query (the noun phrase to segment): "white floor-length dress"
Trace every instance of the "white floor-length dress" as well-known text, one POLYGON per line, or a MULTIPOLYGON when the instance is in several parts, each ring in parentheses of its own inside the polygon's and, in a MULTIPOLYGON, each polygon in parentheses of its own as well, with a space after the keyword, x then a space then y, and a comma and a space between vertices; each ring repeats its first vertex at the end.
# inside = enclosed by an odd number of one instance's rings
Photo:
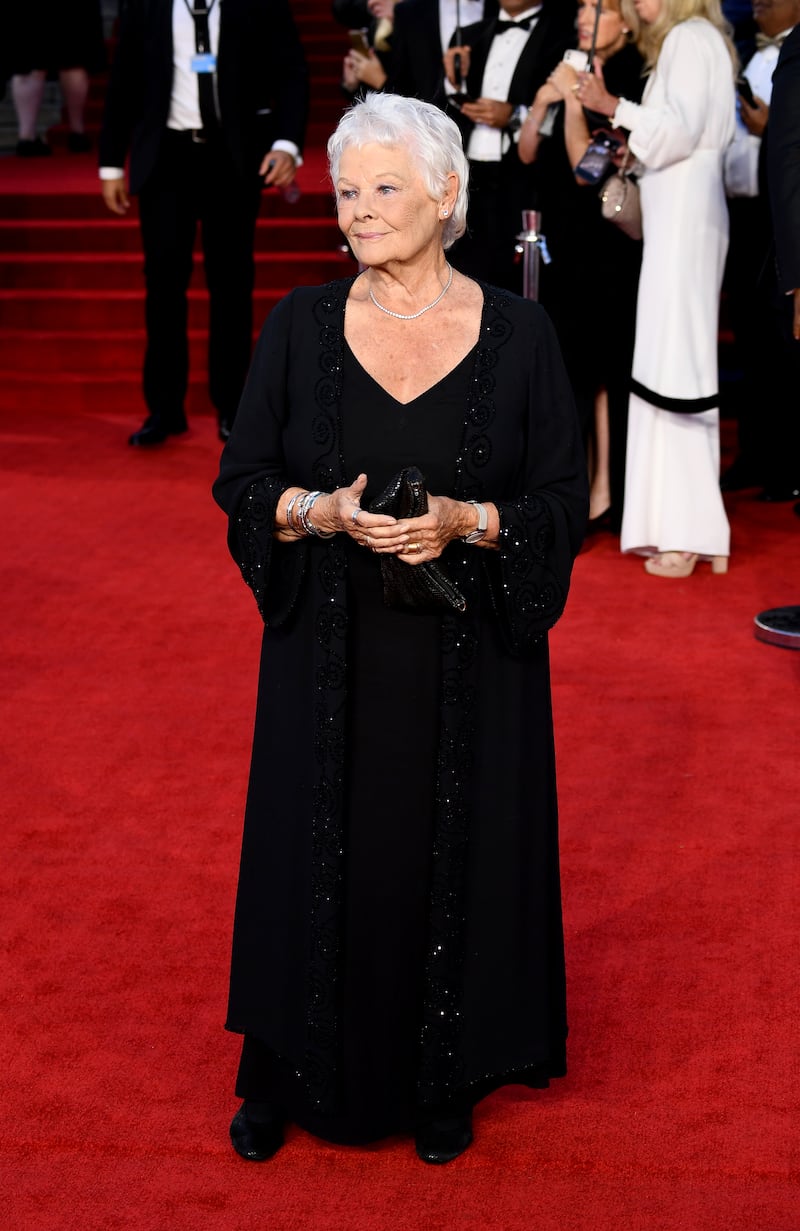
POLYGON ((717 337, 720 289, 728 241, 728 215, 722 179, 722 155, 735 133, 735 99, 732 64, 724 39, 707 20, 696 18, 678 24, 667 35, 640 105, 621 99, 614 121, 630 130, 629 146, 645 168, 640 180, 644 236, 643 261, 639 286, 627 447, 625 496, 621 536, 621 550, 647 555, 672 550, 695 552, 704 557, 729 555, 730 531, 719 488, 719 431, 717 337))

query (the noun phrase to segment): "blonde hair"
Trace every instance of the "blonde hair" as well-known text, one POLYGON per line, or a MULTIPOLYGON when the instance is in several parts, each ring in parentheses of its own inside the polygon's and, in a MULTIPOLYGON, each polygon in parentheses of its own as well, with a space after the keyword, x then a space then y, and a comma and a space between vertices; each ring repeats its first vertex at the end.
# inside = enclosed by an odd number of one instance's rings
POLYGON ((618 0, 618 8, 625 25, 628 27, 629 32, 627 36, 628 41, 635 42, 639 41, 641 30, 641 23, 637 12, 634 5, 633 0, 618 0))
POLYGON ((718 30, 724 39, 730 55, 734 73, 738 68, 738 57, 731 35, 731 27, 723 15, 720 0, 661 0, 661 10, 655 21, 649 24, 642 23, 638 44, 641 53, 645 61, 646 71, 652 71, 660 53, 663 42, 667 35, 676 25, 693 18, 703 18, 718 30))

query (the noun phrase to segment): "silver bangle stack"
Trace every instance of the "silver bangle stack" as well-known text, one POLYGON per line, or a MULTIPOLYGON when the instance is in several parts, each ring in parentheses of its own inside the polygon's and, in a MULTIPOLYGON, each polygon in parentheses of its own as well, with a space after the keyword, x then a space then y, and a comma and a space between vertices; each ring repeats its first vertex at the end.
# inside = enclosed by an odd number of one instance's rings
POLYGON ((320 491, 297 492, 290 500, 286 510, 286 517, 287 527, 292 531, 319 538, 326 539, 334 537, 336 531, 324 532, 316 527, 310 519, 310 513, 317 500, 324 494, 320 491))

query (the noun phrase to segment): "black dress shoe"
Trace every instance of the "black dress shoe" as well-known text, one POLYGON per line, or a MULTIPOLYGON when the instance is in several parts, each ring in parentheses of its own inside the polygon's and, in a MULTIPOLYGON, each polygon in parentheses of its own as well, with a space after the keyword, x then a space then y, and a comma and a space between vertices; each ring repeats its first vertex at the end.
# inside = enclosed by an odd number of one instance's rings
POLYGON ((732 492, 760 486, 763 480, 755 468, 745 457, 740 454, 722 475, 720 481, 720 488, 722 492, 732 492))
POLYGON ((232 1120, 230 1127, 230 1135, 233 1147, 239 1155, 249 1161, 265 1161, 274 1156, 284 1143, 283 1120, 277 1115, 269 1120, 253 1122, 248 1117, 244 1103, 232 1120))
POLYGON ((75 154, 80 154, 89 152, 92 148, 92 143, 90 138, 85 132, 69 132, 68 139, 68 152, 75 154))
POLYGON ((233 420, 225 416, 221 416, 218 421, 218 434, 221 441, 226 442, 230 437, 233 424, 233 420))
POLYGON ((757 495, 756 499, 761 502, 768 503, 773 503, 788 502, 797 499, 800 495, 800 487, 796 484, 782 486, 765 486, 763 490, 757 495))
POLYGON ((416 1152, 421 1160, 430 1164, 445 1164, 454 1160, 470 1146, 473 1140, 471 1114, 430 1121, 418 1127, 415 1134, 416 1152))
POLYGON ((128 441, 129 445, 139 447, 147 447, 163 443, 170 436, 186 433, 188 426, 185 419, 166 421, 151 414, 139 430, 131 435, 128 441))
POLYGON ((587 519, 586 536, 588 537, 601 532, 612 532, 612 510, 610 506, 601 514, 596 517, 587 519))
POLYGON ((32 139, 20 139, 16 145, 16 155, 23 158, 44 157, 48 157, 52 155, 52 151, 48 144, 40 137, 32 139))

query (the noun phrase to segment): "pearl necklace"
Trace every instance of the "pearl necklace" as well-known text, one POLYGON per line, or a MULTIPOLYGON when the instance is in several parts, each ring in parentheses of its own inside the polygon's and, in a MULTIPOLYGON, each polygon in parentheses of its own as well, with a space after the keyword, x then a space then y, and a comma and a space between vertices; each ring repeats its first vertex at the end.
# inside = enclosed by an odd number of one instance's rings
POLYGON ((404 320, 411 320, 416 319, 436 306, 448 291, 452 283, 453 277, 453 267, 447 262, 449 274, 446 284, 437 297, 430 303, 418 311, 412 314, 402 314, 391 310, 382 305, 376 298, 371 287, 369 287, 369 296, 373 304, 384 313, 397 319, 404 320))

